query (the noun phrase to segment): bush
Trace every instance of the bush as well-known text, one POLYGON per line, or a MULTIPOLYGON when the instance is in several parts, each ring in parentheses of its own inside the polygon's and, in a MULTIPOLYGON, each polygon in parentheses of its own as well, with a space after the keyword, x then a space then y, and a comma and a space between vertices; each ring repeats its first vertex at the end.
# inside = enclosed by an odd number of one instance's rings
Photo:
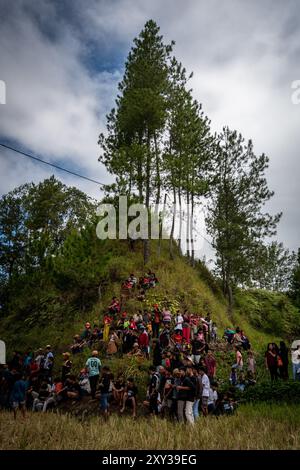
POLYGON ((257 402, 259 401, 264 402, 277 402, 296 403, 300 403, 300 382, 292 381, 280 381, 275 382, 263 382, 254 386, 247 388, 242 395, 242 399, 246 401, 257 402))
POLYGON ((121 282, 125 280, 129 276, 131 272, 134 272, 134 266, 132 262, 124 257, 120 256, 118 256, 110 259, 107 264, 107 270, 110 282, 121 282))

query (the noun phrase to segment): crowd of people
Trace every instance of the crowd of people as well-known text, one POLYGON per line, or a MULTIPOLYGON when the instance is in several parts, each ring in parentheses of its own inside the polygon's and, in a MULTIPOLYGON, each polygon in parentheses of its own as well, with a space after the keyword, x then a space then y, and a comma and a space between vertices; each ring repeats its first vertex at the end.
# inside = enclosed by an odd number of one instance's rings
MULTIPOLYGON (((103 323, 91 326, 91 322, 86 322, 83 331, 75 336, 69 350, 63 353, 60 370, 54 366, 54 352, 51 345, 37 351, 28 351, 24 354, 15 351, 12 358, 7 365, 1 366, 0 375, 0 406, 6 408, 13 408, 15 415, 19 407, 25 417, 25 409, 45 412, 65 401, 70 401, 74 404, 89 396, 91 400, 100 400, 100 407, 104 415, 108 416, 111 407, 119 410, 120 415, 129 406, 135 418, 137 414, 137 406, 139 391, 133 377, 126 377, 121 373, 115 377, 108 366, 104 365, 99 357, 99 349, 104 360, 116 355, 140 358, 141 361, 151 360, 146 396, 141 401, 150 414, 159 415, 182 422, 194 423, 200 415, 233 413, 236 405, 233 393, 221 393, 218 386, 217 375, 217 363, 215 352, 221 344, 227 344, 226 351, 234 352, 234 359, 228 380, 233 390, 238 389, 242 391, 247 387, 256 383, 256 359, 249 340, 244 331, 238 327, 234 329, 227 327, 220 339, 218 333, 218 328, 209 313, 204 316, 184 311, 171 312, 170 304, 166 301, 161 305, 156 303, 149 309, 140 310, 133 315, 128 315, 121 301, 113 297, 103 317, 103 323), (91 350, 90 356, 78 374, 74 373, 72 357, 84 350, 91 350)), ((280 342, 280 347, 273 343, 269 343, 265 356, 265 364, 270 373, 271 380, 288 379, 288 362, 289 352, 284 342, 280 342)), ((150 271, 138 280, 133 273, 122 285, 122 289, 135 289, 138 297, 148 289, 156 286, 158 282, 156 275, 150 271)), ((300 380, 300 345, 292 354, 293 378, 300 380)))

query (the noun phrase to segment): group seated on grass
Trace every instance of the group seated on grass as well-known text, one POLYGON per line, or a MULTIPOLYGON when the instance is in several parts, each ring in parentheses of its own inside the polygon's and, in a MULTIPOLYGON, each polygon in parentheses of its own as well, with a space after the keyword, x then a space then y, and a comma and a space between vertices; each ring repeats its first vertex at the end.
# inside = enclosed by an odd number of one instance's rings
MULTIPOLYGON (((243 331, 238 326, 234 329, 226 328, 222 338, 218 339, 218 328, 209 313, 204 316, 186 311, 172 314, 167 300, 162 306, 156 303, 149 309, 143 309, 130 316, 122 308, 118 299, 114 296, 103 318, 103 324, 91 326, 91 322, 86 322, 82 333, 75 336, 69 351, 63 352, 60 373, 54 372, 54 353, 51 345, 36 351, 27 351, 24 355, 16 351, 9 363, 0 369, 0 407, 5 408, 12 408, 15 414, 19 407, 24 414, 26 408, 35 411, 46 411, 67 401, 72 406, 87 400, 100 400, 100 408, 106 417, 110 410, 117 409, 121 415, 130 407, 133 417, 137 415, 138 390, 133 377, 125 377, 122 372, 115 377, 107 366, 103 366, 99 354, 104 361, 114 356, 136 357, 138 361, 151 360, 152 365, 149 371, 149 381, 146 395, 141 401, 145 412, 175 419, 181 422, 186 421, 192 424, 201 415, 231 413, 235 410, 234 390, 242 390, 256 383, 256 361, 249 340, 243 331), (218 391, 216 352, 220 348, 226 355, 234 352, 235 358, 228 372, 228 383, 232 392, 224 395, 218 391), (83 365, 78 375, 73 370, 72 355, 81 353, 84 349, 90 352, 90 357, 83 365)), ((282 341, 279 348, 275 343, 269 343, 265 356, 265 365, 269 372, 272 380, 288 378, 288 349, 282 341)), ((294 380, 300 380, 300 345, 292 354, 293 376, 294 380)))

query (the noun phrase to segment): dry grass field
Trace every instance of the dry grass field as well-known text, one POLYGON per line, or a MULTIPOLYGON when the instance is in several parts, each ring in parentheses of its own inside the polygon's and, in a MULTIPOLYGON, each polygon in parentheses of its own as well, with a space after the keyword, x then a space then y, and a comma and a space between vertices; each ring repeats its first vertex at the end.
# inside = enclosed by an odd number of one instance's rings
POLYGON ((44 415, 40 413, 28 413, 24 422, 19 414, 17 421, 14 421, 12 412, 0 412, 0 446, 1 450, 18 449, 42 449, 103 450, 146 449, 158 450, 233 449, 256 449, 260 450, 289 449, 300 449, 300 406, 258 404, 256 405, 242 405, 234 416, 228 416, 218 418, 210 417, 206 419, 201 418, 194 427, 176 424, 157 418, 140 418, 134 421, 128 416, 121 417, 114 415, 106 422, 100 417, 94 417, 86 421, 80 421, 73 417, 54 413, 48 413, 44 415))

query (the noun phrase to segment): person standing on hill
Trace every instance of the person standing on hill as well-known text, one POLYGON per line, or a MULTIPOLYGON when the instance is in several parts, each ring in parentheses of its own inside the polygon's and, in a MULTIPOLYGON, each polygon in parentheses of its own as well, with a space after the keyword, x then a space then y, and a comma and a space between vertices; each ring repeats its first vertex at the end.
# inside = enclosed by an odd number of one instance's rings
POLYGON ((242 370, 243 368, 243 358, 240 347, 238 346, 235 347, 236 351, 236 367, 238 370, 242 370))
POLYGON ((216 360, 212 352, 210 351, 209 350, 204 360, 207 371, 207 374, 210 380, 213 381, 216 375, 216 360))
POLYGON ((278 362, 279 374, 281 378, 286 380, 289 378, 288 373, 288 366, 289 362, 288 355, 288 349, 286 346, 284 341, 280 341, 280 345, 278 357, 278 362))
POLYGON ((300 380, 300 345, 298 345, 296 350, 292 352, 292 357, 293 375, 293 379, 296 380, 300 380))
POLYGON ((277 368, 278 367, 277 362, 277 355, 276 350, 273 344, 274 343, 269 343, 265 355, 265 365, 267 370, 269 370, 271 378, 272 381, 278 379, 278 375, 277 368))
POLYGON ((105 418, 107 418, 109 409, 109 405, 108 401, 111 383, 111 373, 109 368, 105 366, 104 366, 102 371, 102 375, 100 383, 100 389, 101 393, 100 398, 100 408, 101 410, 104 414, 105 418))
POLYGON ((183 338, 185 338, 186 342, 189 343, 190 343, 191 332, 191 328, 190 323, 191 323, 190 314, 185 310, 184 314, 183 315, 183 325, 182 323, 183 329, 183 338))
POLYGON ((178 330, 180 330, 182 333, 184 319, 183 318, 183 317, 179 311, 178 310, 175 318, 175 331, 178 330))
POLYGON ((159 334, 160 323, 161 319, 161 315, 158 304, 156 304, 153 306, 152 319, 152 328, 153 338, 158 338, 159 334))
POLYGON ((92 399, 95 399, 95 396, 98 382, 102 365, 100 360, 98 357, 98 352, 99 351, 95 350, 92 353, 92 357, 89 358, 86 363, 86 367, 88 371, 89 376, 89 380, 91 389, 91 393, 92 399))
POLYGON ((141 332, 138 338, 138 343, 141 350, 144 356, 148 359, 149 357, 149 336, 144 326, 142 325, 141 324, 140 329, 141 332))
POLYGON ((112 320, 111 316, 106 314, 104 317, 103 321, 104 325, 103 332, 103 340, 104 342, 108 342, 109 340, 110 324, 111 326, 112 320))
POLYGON ((210 382, 208 377, 206 373, 206 369, 204 368, 200 368, 199 370, 199 374, 201 378, 202 386, 202 407, 201 405, 203 416, 207 418, 208 412, 208 401, 210 393, 210 382))
POLYGON ((247 356, 247 370, 249 375, 254 379, 256 374, 256 363, 254 355, 252 351, 248 351, 247 356))
POLYGON ((72 366, 72 362, 70 359, 70 353, 68 352, 64 352, 63 355, 63 362, 61 375, 62 381, 64 384, 68 375, 69 374, 70 374, 72 366))
POLYGON ((24 420, 25 418, 25 413, 26 391, 26 383, 21 374, 17 373, 15 377, 16 380, 13 386, 11 394, 10 399, 14 413, 14 419, 16 419, 18 407, 19 409, 20 407, 22 415, 24 420))

